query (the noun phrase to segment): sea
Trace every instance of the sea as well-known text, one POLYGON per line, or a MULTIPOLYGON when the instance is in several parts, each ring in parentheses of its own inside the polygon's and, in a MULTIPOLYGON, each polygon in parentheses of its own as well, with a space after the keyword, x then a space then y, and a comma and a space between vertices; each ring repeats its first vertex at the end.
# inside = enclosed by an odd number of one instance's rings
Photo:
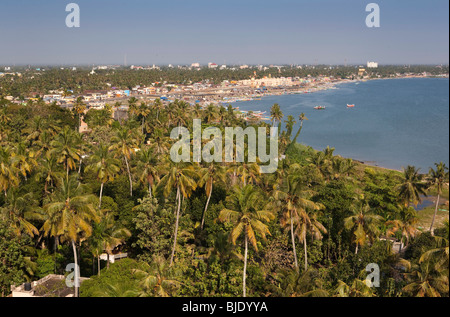
MULTIPOLYGON (((246 111, 266 111, 265 115, 270 116, 270 109, 275 102, 279 104, 286 120, 288 115, 292 115, 297 122, 300 113, 304 112, 308 120, 304 122, 301 134, 297 142, 310 146, 317 150, 322 150, 329 146, 335 148, 335 154, 363 162, 370 165, 400 170, 408 165, 413 165, 423 173, 428 173, 429 168, 442 161, 449 167, 449 78, 405 78, 403 79, 391 79, 373 80, 338 84, 335 89, 326 90, 304 94, 290 94, 264 97, 260 100, 237 102, 232 105, 246 111), (315 106, 325 106, 326 110, 314 110, 315 106), (355 108, 348 108, 346 104, 354 104, 355 108)), ((300 123, 296 123, 293 134, 295 135, 300 123)))

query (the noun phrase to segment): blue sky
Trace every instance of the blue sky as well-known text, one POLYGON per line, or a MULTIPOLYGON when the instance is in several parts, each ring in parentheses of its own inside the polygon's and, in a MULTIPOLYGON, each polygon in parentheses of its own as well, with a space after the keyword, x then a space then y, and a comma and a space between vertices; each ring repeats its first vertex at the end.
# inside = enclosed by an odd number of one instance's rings
POLYGON ((219 64, 310 64, 314 63, 333 64, 357 64, 372 60, 385 64, 448 64, 449 48, 449 0, 279 0, 275 1, 255 0, 167 0, 163 1, 141 0, 0 0, 0 65, 27 64, 123 64, 126 53, 128 64, 182 64, 215 62, 219 64), (369 28, 365 25, 366 5, 372 2, 378 3, 381 11, 381 28, 369 28), (81 28, 67 28, 65 6, 71 2, 78 3, 81 11, 81 28))

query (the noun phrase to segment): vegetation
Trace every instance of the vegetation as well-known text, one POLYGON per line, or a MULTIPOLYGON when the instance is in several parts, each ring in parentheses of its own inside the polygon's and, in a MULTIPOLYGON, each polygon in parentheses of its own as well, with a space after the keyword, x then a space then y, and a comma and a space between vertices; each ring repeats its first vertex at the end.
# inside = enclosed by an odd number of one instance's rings
MULTIPOLYGON (((413 209, 424 194, 448 192, 448 175, 446 166, 440 163, 428 175, 421 175, 413 165, 400 172, 369 167, 334 154, 331 147, 319 152, 297 143, 301 131, 293 131, 295 117, 284 118, 278 106, 272 110, 273 123, 247 122, 236 116, 232 108, 190 106, 182 101, 136 104, 136 100, 129 100, 128 120, 110 121, 112 107, 100 112, 91 112, 84 118, 90 130, 82 134, 78 133, 81 117, 79 111, 69 111, 38 100, 24 106, 2 101, 0 109, 0 294, 7 297, 11 285, 38 279, 50 273, 64 274, 65 264, 79 263, 81 276, 91 278, 80 285, 79 296, 329 296, 448 296, 448 221, 443 224, 438 216, 428 227, 418 228, 421 212, 413 209), (275 174, 261 174, 256 163, 174 163, 169 158, 172 129, 185 125, 192 133, 192 118, 201 116, 204 128, 212 126, 268 127, 287 125, 280 134, 279 153, 286 155, 275 174), (365 284, 365 267, 375 262, 383 273, 379 287, 371 288, 365 284), (129 257, 103 266, 100 254, 110 256, 125 251, 129 257), (404 242, 402 250, 394 250, 389 238, 404 242)), ((307 129, 306 115, 298 114, 302 129, 307 129)), ((71 77, 61 72, 61 79, 71 77)))

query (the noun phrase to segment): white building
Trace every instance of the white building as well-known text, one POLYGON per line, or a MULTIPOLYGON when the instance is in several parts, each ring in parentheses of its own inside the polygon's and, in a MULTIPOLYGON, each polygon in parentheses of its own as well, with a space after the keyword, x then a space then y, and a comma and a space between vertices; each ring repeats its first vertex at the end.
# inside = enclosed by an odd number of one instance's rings
POLYGON ((200 68, 200 64, 198 63, 192 63, 191 66, 193 68, 200 68))
POLYGON ((378 68, 378 63, 376 62, 367 62, 367 68, 378 68))

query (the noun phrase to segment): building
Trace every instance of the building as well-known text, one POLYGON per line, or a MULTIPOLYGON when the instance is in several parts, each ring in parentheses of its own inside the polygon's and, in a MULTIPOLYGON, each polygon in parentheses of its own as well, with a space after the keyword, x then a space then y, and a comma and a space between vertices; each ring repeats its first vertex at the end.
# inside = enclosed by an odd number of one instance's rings
POLYGON ((208 63, 208 68, 216 68, 219 66, 215 63, 208 63))
POLYGON ((378 68, 378 63, 376 62, 367 62, 367 68, 378 68))
MULTIPOLYGON (((60 275, 51 274, 37 281, 30 283, 25 283, 19 286, 11 285, 11 297, 74 297, 74 288, 66 286, 66 276, 60 275)), ((80 277, 80 283, 90 278, 80 277)))
POLYGON ((192 63, 191 66, 193 68, 200 68, 200 64, 198 63, 192 63))

